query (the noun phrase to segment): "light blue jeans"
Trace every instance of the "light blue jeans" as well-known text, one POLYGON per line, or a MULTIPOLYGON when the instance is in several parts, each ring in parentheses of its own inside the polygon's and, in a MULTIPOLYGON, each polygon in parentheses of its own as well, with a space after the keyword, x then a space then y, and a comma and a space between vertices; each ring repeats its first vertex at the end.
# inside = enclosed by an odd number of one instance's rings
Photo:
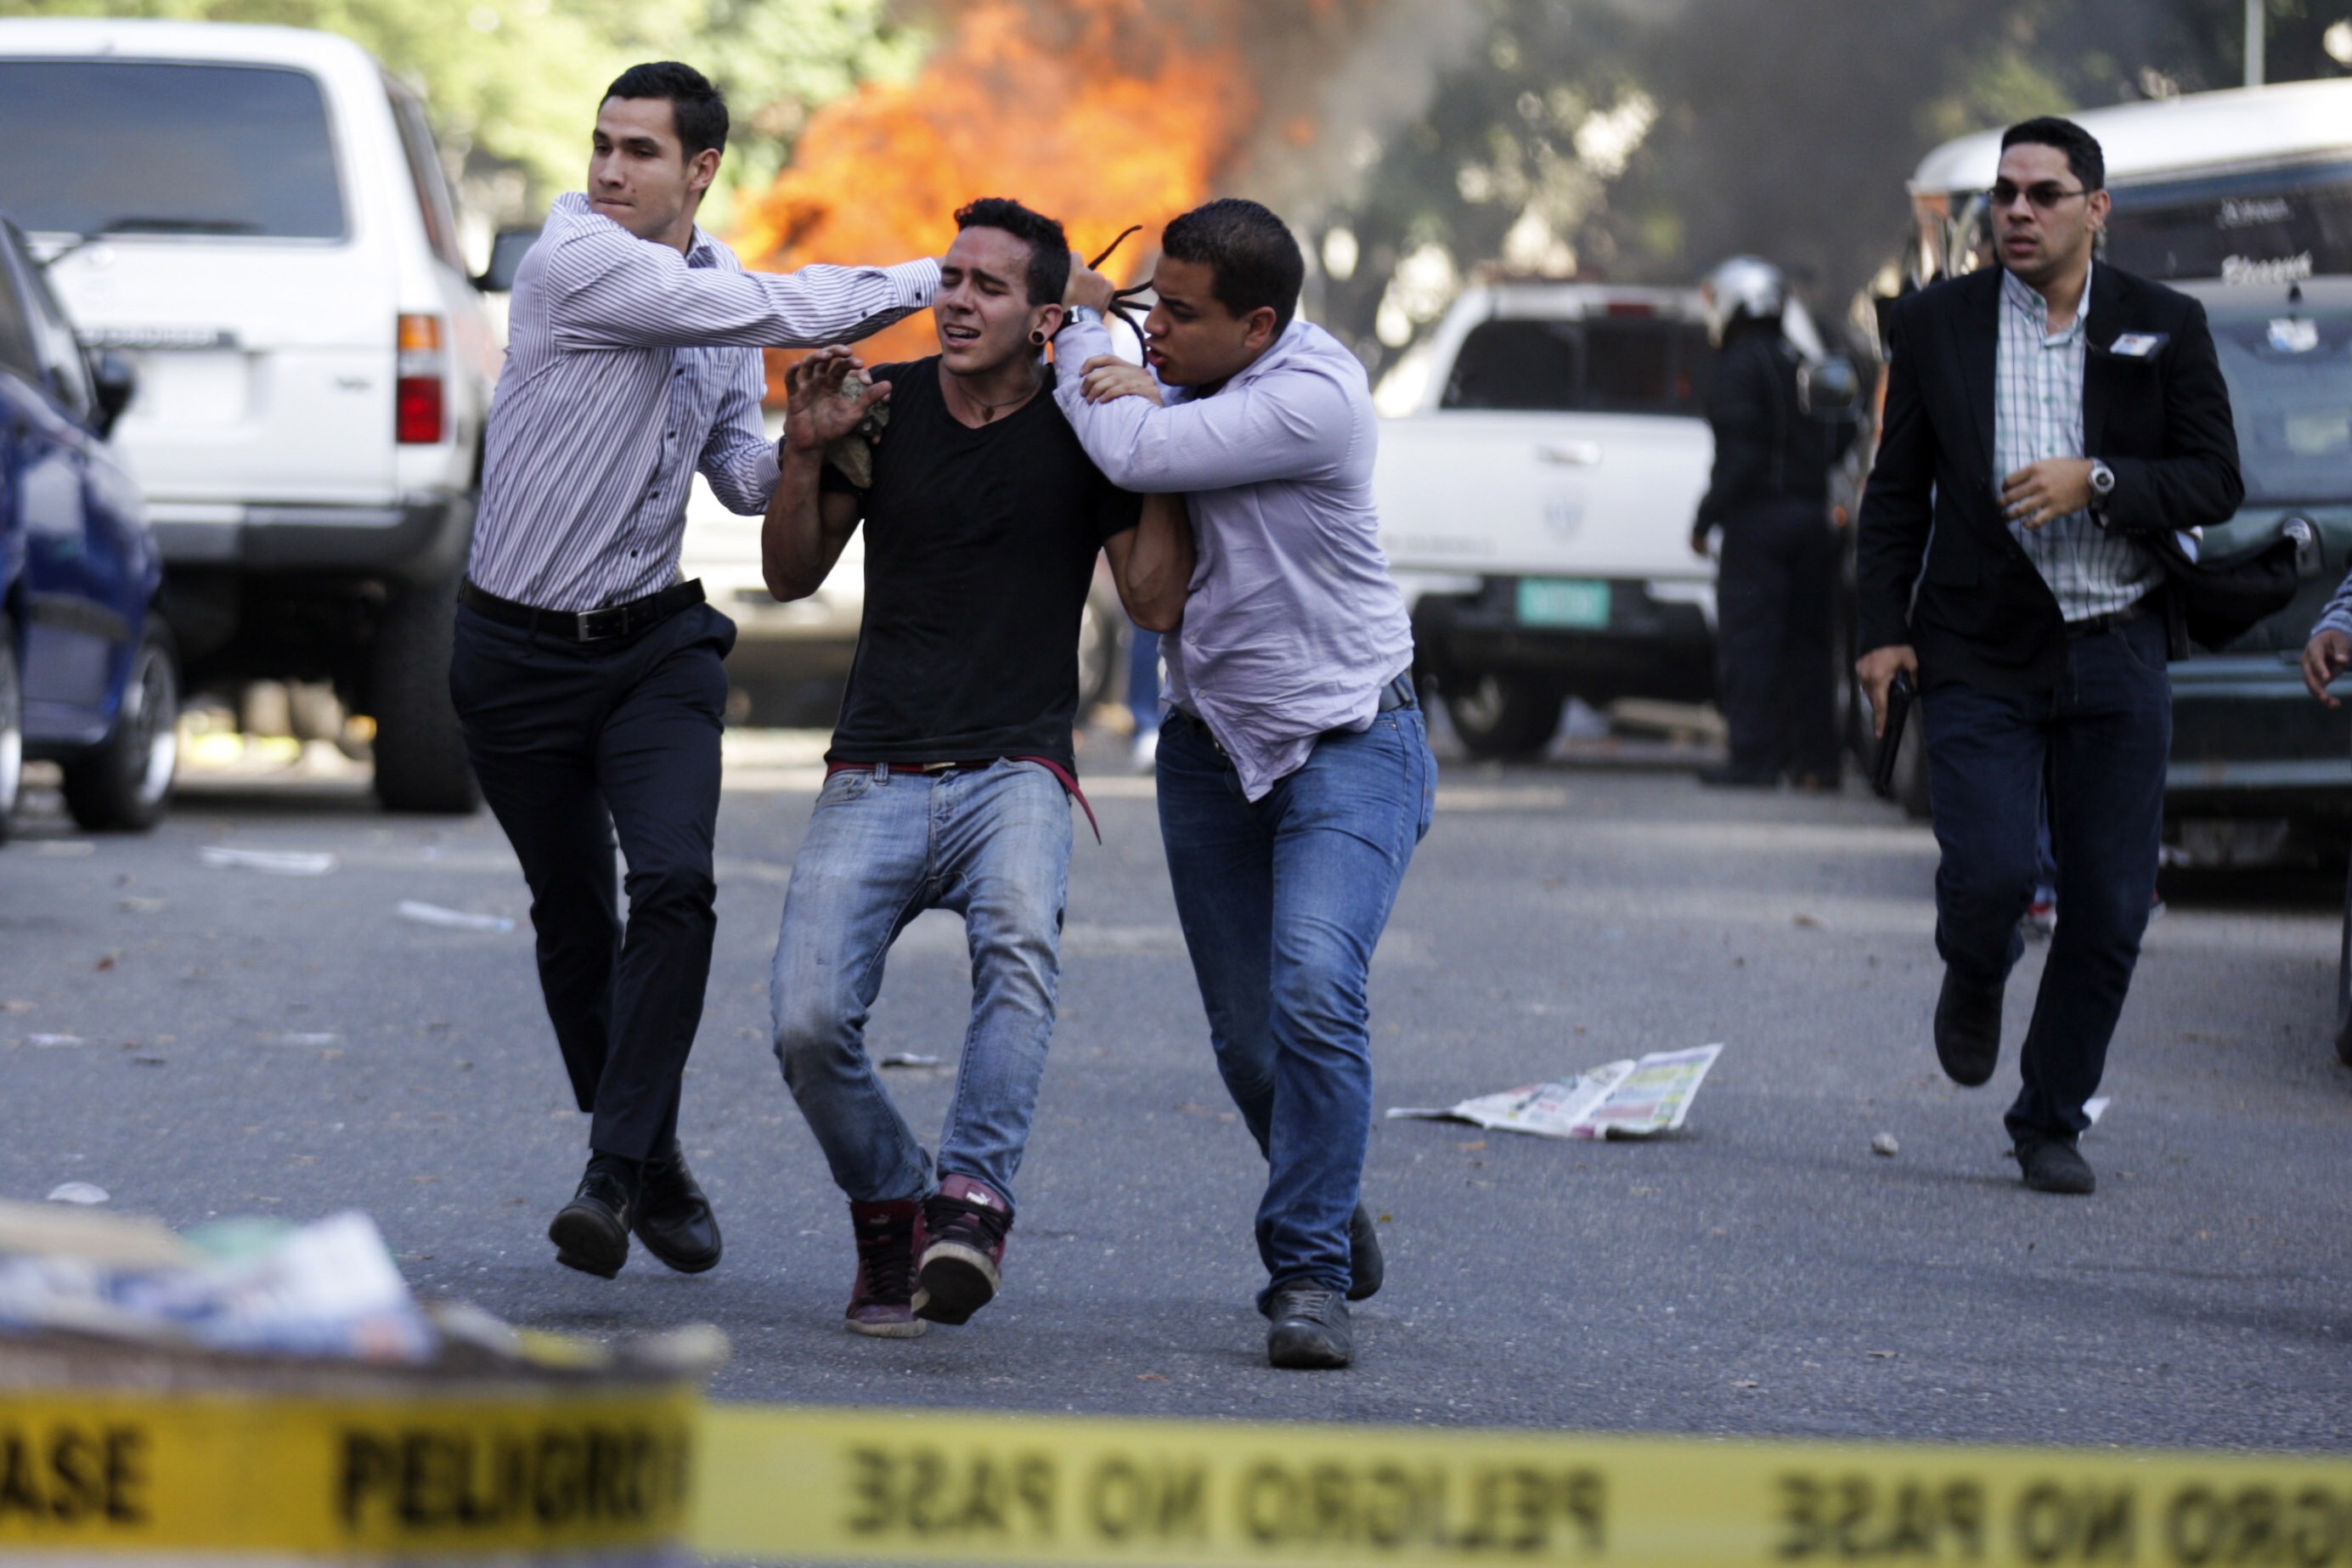
POLYGON ((1270 1163, 1255 1230, 1270 1288, 1309 1281, 1344 1290, 1350 1283, 1349 1231, 1368 1147, 1374 1089, 1369 1033, 1369 967, 1414 849, 1431 825, 1436 770, 1417 707, 1381 711, 1365 732, 1323 735, 1304 764, 1255 804, 1244 798, 1234 769, 1195 720, 1180 710, 1166 720, 1157 754, 1159 809, 1172 891, 1207 1015, 1218 1068, 1244 1122, 1270 1163))
POLYGON ((864 1031, 882 981, 887 952, 901 931, 927 908, 950 909, 965 919, 973 986, 972 1009, 939 1152, 937 1173, 972 1176, 1013 1201, 1013 1184, 1026 1142, 1055 1016, 1059 951, 1072 840, 1068 797, 1049 771, 1034 763, 1001 762, 983 771, 940 773, 838 772, 826 780, 793 867, 772 976, 772 1041, 786 1082, 827 1157, 835 1183, 856 1203, 926 1197, 935 1187, 933 1163, 883 1087, 865 1047, 864 1031))

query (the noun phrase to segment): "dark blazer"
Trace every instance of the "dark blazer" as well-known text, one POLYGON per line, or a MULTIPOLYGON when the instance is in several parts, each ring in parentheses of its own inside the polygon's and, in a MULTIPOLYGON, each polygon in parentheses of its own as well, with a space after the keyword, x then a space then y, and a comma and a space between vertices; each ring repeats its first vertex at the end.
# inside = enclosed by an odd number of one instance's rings
MULTIPOLYGON (((1956 682, 2016 691, 2052 688, 2064 677, 2064 626, 2054 596, 2005 523, 1994 470, 1994 393, 2001 272, 1989 268, 1936 284, 1896 303, 1890 313, 1886 391, 1878 448, 1858 517, 1859 650, 1909 643, 1918 653, 1923 688, 1956 682)), ((2230 402, 2201 305, 2183 294, 2098 262, 2091 277, 2084 394, 2084 456, 2105 459, 2117 479, 2106 513, 2112 530, 2142 537, 2227 521, 2243 496, 2230 402), (2110 352, 2126 332, 2159 336, 2155 352, 2137 358, 2110 352)))

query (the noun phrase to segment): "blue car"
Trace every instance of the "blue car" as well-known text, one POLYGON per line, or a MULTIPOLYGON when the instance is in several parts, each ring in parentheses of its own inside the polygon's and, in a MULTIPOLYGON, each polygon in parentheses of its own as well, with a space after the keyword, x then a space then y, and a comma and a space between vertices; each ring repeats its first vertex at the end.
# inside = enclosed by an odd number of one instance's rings
POLYGON ((61 764, 67 805, 78 825, 89 830, 146 830, 159 820, 168 801, 177 760, 178 670, 173 644, 160 610, 161 557, 146 526, 141 492, 106 438, 135 390, 129 363, 117 354, 87 354, 14 225, 0 217, 0 837, 16 805, 26 760, 50 760, 61 764))

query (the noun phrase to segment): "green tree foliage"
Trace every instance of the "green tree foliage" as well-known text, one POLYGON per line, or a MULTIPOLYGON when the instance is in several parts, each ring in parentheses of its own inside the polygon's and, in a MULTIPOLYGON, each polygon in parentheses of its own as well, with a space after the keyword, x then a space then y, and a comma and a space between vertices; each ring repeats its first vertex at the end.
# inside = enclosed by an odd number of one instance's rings
POLYGON ((425 96, 445 151, 467 175, 472 194, 510 219, 535 214, 554 193, 581 184, 593 110, 604 86, 627 65, 648 58, 681 58, 707 71, 728 92, 734 128, 719 195, 763 186, 780 168, 809 110, 870 78, 911 72, 925 46, 922 35, 889 23, 887 0, 0 0, 0 16, 84 15, 287 25, 337 33, 356 39, 425 96))
MULTIPOLYGON (((2242 0, 1910 0, 1901 5, 1807 0, 1468 0, 1485 12, 1483 47, 1440 72, 1428 104, 1310 223, 1325 263, 1315 309, 1378 372, 1416 341, 1475 268, 1601 275, 1628 281, 1688 282, 1722 257, 1748 250, 1780 259, 1832 315, 1895 252, 1906 221, 1905 180, 1927 150, 1948 137, 2038 113, 2238 84, 2242 72, 2242 0)), ((2328 28, 2352 16, 2352 0, 2269 0, 2268 76, 2273 81, 2344 74, 2326 42, 2328 28)))

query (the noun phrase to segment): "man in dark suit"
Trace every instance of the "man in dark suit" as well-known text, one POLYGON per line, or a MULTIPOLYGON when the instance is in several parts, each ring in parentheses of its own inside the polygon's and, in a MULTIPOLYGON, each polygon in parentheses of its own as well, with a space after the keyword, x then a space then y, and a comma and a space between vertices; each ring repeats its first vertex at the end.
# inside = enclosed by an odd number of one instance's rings
POLYGON ((2147 541, 2230 518, 2243 495, 2228 395, 2201 307, 2182 295, 2092 259, 2110 205, 2099 144, 2074 123, 2043 117, 2008 130, 1992 195, 1997 266, 1928 288, 1895 307, 1887 333, 1890 363, 1879 450, 1860 511, 1860 678, 1883 730, 1889 686, 1899 670, 1916 679, 1938 846, 1937 944, 1947 968, 1933 1026, 1939 1060, 1953 1080, 1970 1088, 1989 1080, 1998 1058, 2004 981, 2023 947, 2017 925, 2034 884, 2038 807, 2047 791, 2062 912, 2021 1057, 2022 1088, 2005 1118, 2027 1187, 2087 1194, 2095 1176, 2075 1146, 2126 996, 2154 896, 2171 721, 2163 568, 2147 541))

